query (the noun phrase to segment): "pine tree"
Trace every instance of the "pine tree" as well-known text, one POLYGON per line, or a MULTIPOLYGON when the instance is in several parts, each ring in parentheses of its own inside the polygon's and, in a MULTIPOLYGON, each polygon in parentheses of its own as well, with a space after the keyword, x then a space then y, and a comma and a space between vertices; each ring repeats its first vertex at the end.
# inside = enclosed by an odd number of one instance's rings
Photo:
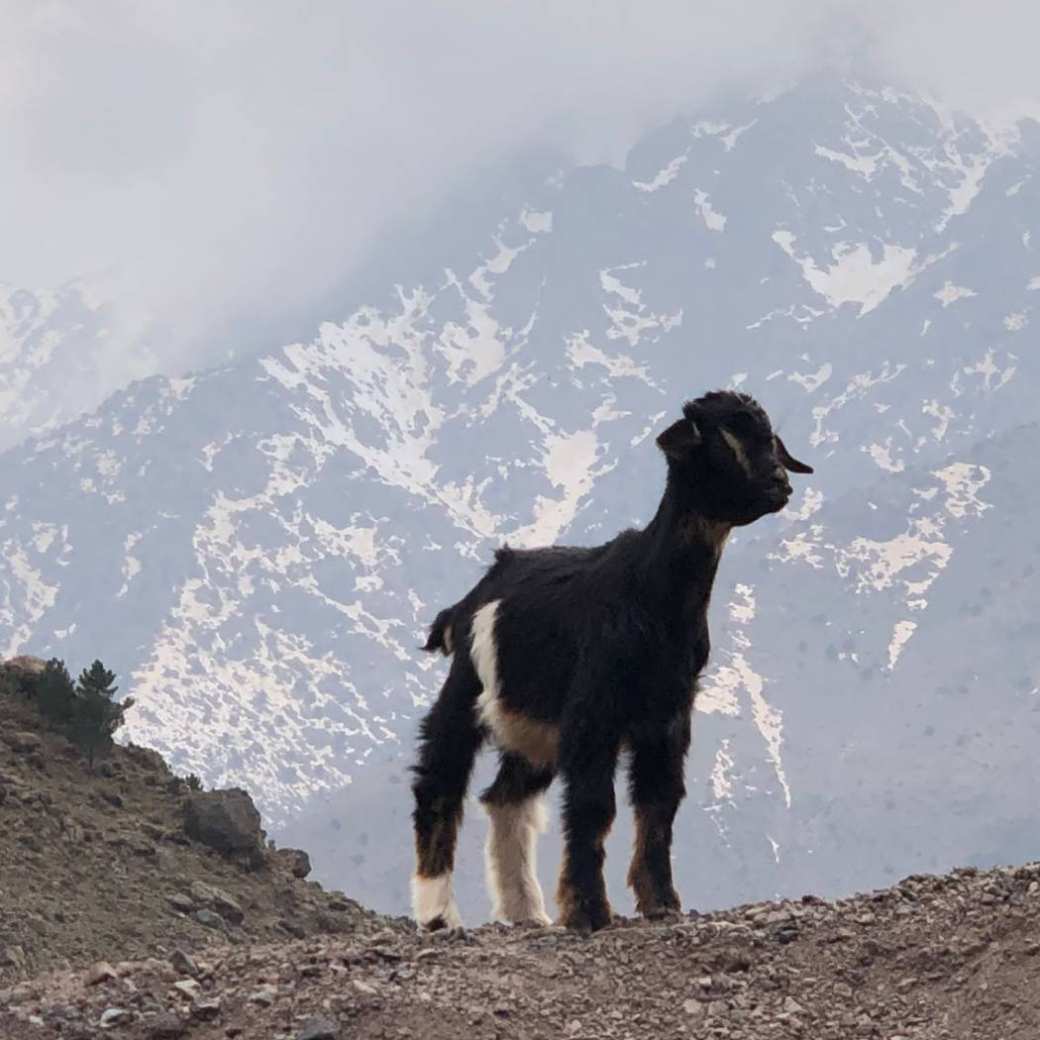
POLYGON ((59 729, 69 724, 75 714, 76 706, 76 692, 70 675, 63 661, 55 658, 48 661, 44 670, 37 679, 35 695, 40 714, 54 727, 59 729))
POLYGON ((112 735, 123 723, 126 710, 134 704, 133 698, 128 698, 120 703, 112 701, 112 697, 118 688, 114 685, 115 673, 107 670, 99 660, 95 660, 90 668, 81 673, 76 691, 75 710, 70 726, 70 736, 87 754, 89 764, 92 769, 97 751, 106 750, 112 745, 112 735))
POLYGON ((103 695, 110 700, 112 696, 119 688, 114 685, 115 673, 106 669, 100 660, 95 660, 90 668, 82 671, 78 681, 78 690, 82 694, 88 691, 93 691, 103 695))

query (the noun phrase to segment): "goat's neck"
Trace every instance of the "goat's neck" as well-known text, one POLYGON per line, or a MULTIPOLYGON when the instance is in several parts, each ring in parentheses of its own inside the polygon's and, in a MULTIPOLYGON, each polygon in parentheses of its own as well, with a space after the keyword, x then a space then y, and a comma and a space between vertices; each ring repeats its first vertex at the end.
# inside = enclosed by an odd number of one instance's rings
POLYGON ((669 480, 665 493, 653 519, 644 530, 643 577, 649 594, 686 613, 701 611, 708 605, 721 553, 731 528, 728 524, 707 518, 689 504, 669 480))

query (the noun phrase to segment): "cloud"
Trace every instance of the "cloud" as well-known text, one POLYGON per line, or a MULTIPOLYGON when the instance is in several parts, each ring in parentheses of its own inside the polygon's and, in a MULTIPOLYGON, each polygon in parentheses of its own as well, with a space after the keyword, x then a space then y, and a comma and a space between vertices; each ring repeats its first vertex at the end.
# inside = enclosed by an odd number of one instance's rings
POLYGON ((579 161, 619 161, 639 131, 694 107, 719 89, 763 90, 834 62, 880 69, 884 74, 978 108, 1040 94, 1033 51, 1040 15, 1029 3, 849 2, 622 0, 381 1, 221 0, 197 5, 158 0, 0 2, 0 229, 0 280, 23 286, 52 285, 84 275, 123 302, 127 328, 139 336, 153 323, 150 347, 166 371, 218 360, 293 316, 302 337, 321 316, 312 310, 346 279, 387 225, 418 216, 473 167, 531 145, 552 145, 579 161))

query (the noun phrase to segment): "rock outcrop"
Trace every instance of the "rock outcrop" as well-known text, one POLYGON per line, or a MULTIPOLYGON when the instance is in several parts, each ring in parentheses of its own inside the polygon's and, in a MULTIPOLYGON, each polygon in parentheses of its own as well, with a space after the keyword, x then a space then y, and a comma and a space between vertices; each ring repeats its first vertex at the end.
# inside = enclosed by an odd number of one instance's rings
POLYGON ((265 834, 261 827, 261 817, 248 792, 238 788, 189 793, 184 805, 184 827, 188 836, 230 857, 236 858, 250 866, 259 866, 264 860, 264 844, 265 834))

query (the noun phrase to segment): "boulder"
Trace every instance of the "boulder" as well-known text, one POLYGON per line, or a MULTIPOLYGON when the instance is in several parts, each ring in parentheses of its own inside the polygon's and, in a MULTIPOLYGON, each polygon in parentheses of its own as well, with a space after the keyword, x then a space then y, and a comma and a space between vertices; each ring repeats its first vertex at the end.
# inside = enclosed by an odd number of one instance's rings
POLYGON ((196 905, 193 899, 183 892, 173 892, 166 895, 167 901, 172 908, 180 913, 191 913, 196 909, 196 905))
POLYGON ((337 1023, 331 1019, 323 1016, 308 1018, 303 1024, 295 1040, 339 1040, 339 1031, 337 1023))
POLYGON ((251 866, 258 866, 264 859, 264 833, 261 827, 261 817, 248 792, 238 788, 203 792, 191 792, 184 803, 184 827, 188 836, 226 855, 241 859, 251 866))
POLYGON ((177 948, 170 957, 169 962, 173 969, 181 974, 195 978, 201 974, 198 965, 192 956, 184 950, 177 948))
POLYGON ((87 972, 85 981, 88 986, 94 986, 106 982, 116 980, 117 976, 116 972, 108 961, 98 961, 87 972))
POLYGON ((283 866, 290 871, 293 876, 300 879, 306 878, 312 870, 308 853, 304 850, 291 848, 283 848, 277 850, 274 855, 277 861, 283 866))
POLYGON ((193 1000, 200 994, 200 985, 194 978, 182 979, 174 982, 172 988, 189 1001, 193 1000))
POLYGON ((25 953, 22 947, 17 945, 0 948, 0 966, 13 968, 19 971, 25 971, 27 967, 27 961, 25 953))
POLYGON ((102 1029, 111 1029, 128 1023, 133 1020, 133 1013, 127 1009, 116 1007, 109 1007, 102 1014, 100 1018, 99 1023, 102 1029))
POLYGON ((41 739, 37 734, 23 731, 9 731, 3 733, 2 738, 11 750, 17 753, 31 753, 39 751, 41 744, 41 739))
POLYGON ((226 920, 234 924, 240 924, 244 918, 244 913, 239 903, 224 889, 197 880, 191 882, 189 891, 192 898, 195 902, 214 910, 226 920))
POLYGON ((2 666, 10 671, 19 672, 28 675, 35 675, 40 674, 45 671, 47 661, 30 655, 20 655, 11 658, 4 662, 2 666))
POLYGON ((223 918, 216 912, 206 909, 200 909, 195 912, 194 917, 198 922, 206 927, 221 931, 226 931, 228 925, 223 918))
MULTIPOLYGON (((191 1012, 191 1016, 193 1020, 205 1022, 213 1021, 219 1017, 221 1010, 221 1000, 212 998, 204 1001, 197 1001, 192 1005, 191 1012)), ((225 1035, 235 1035, 229 1032, 225 1035)))
POLYGON ((278 995, 278 991, 277 987, 271 984, 264 984, 248 996, 248 1001, 266 1007, 272 1006, 278 995))
POLYGON ((177 1040, 185 1035, 187 1028, 186 1024, 175 1014, 171 1012, 162 1012, 152 1020, 148 1034, 149 1040, 177 1040))
POLYGON ((25 696, 30 696, 34 689, 38 678, 46 668, 46 662, 39 658, 23 655, 14 657, 4 662, 0 662, 0 673, 9 676, 16 690, 25 696))
POLYGON ((125 753, 145 770, 151 772, 162 774, 169 774, 169 767, 161 754, 153 749, 131 743, 124 746, 125 753))

